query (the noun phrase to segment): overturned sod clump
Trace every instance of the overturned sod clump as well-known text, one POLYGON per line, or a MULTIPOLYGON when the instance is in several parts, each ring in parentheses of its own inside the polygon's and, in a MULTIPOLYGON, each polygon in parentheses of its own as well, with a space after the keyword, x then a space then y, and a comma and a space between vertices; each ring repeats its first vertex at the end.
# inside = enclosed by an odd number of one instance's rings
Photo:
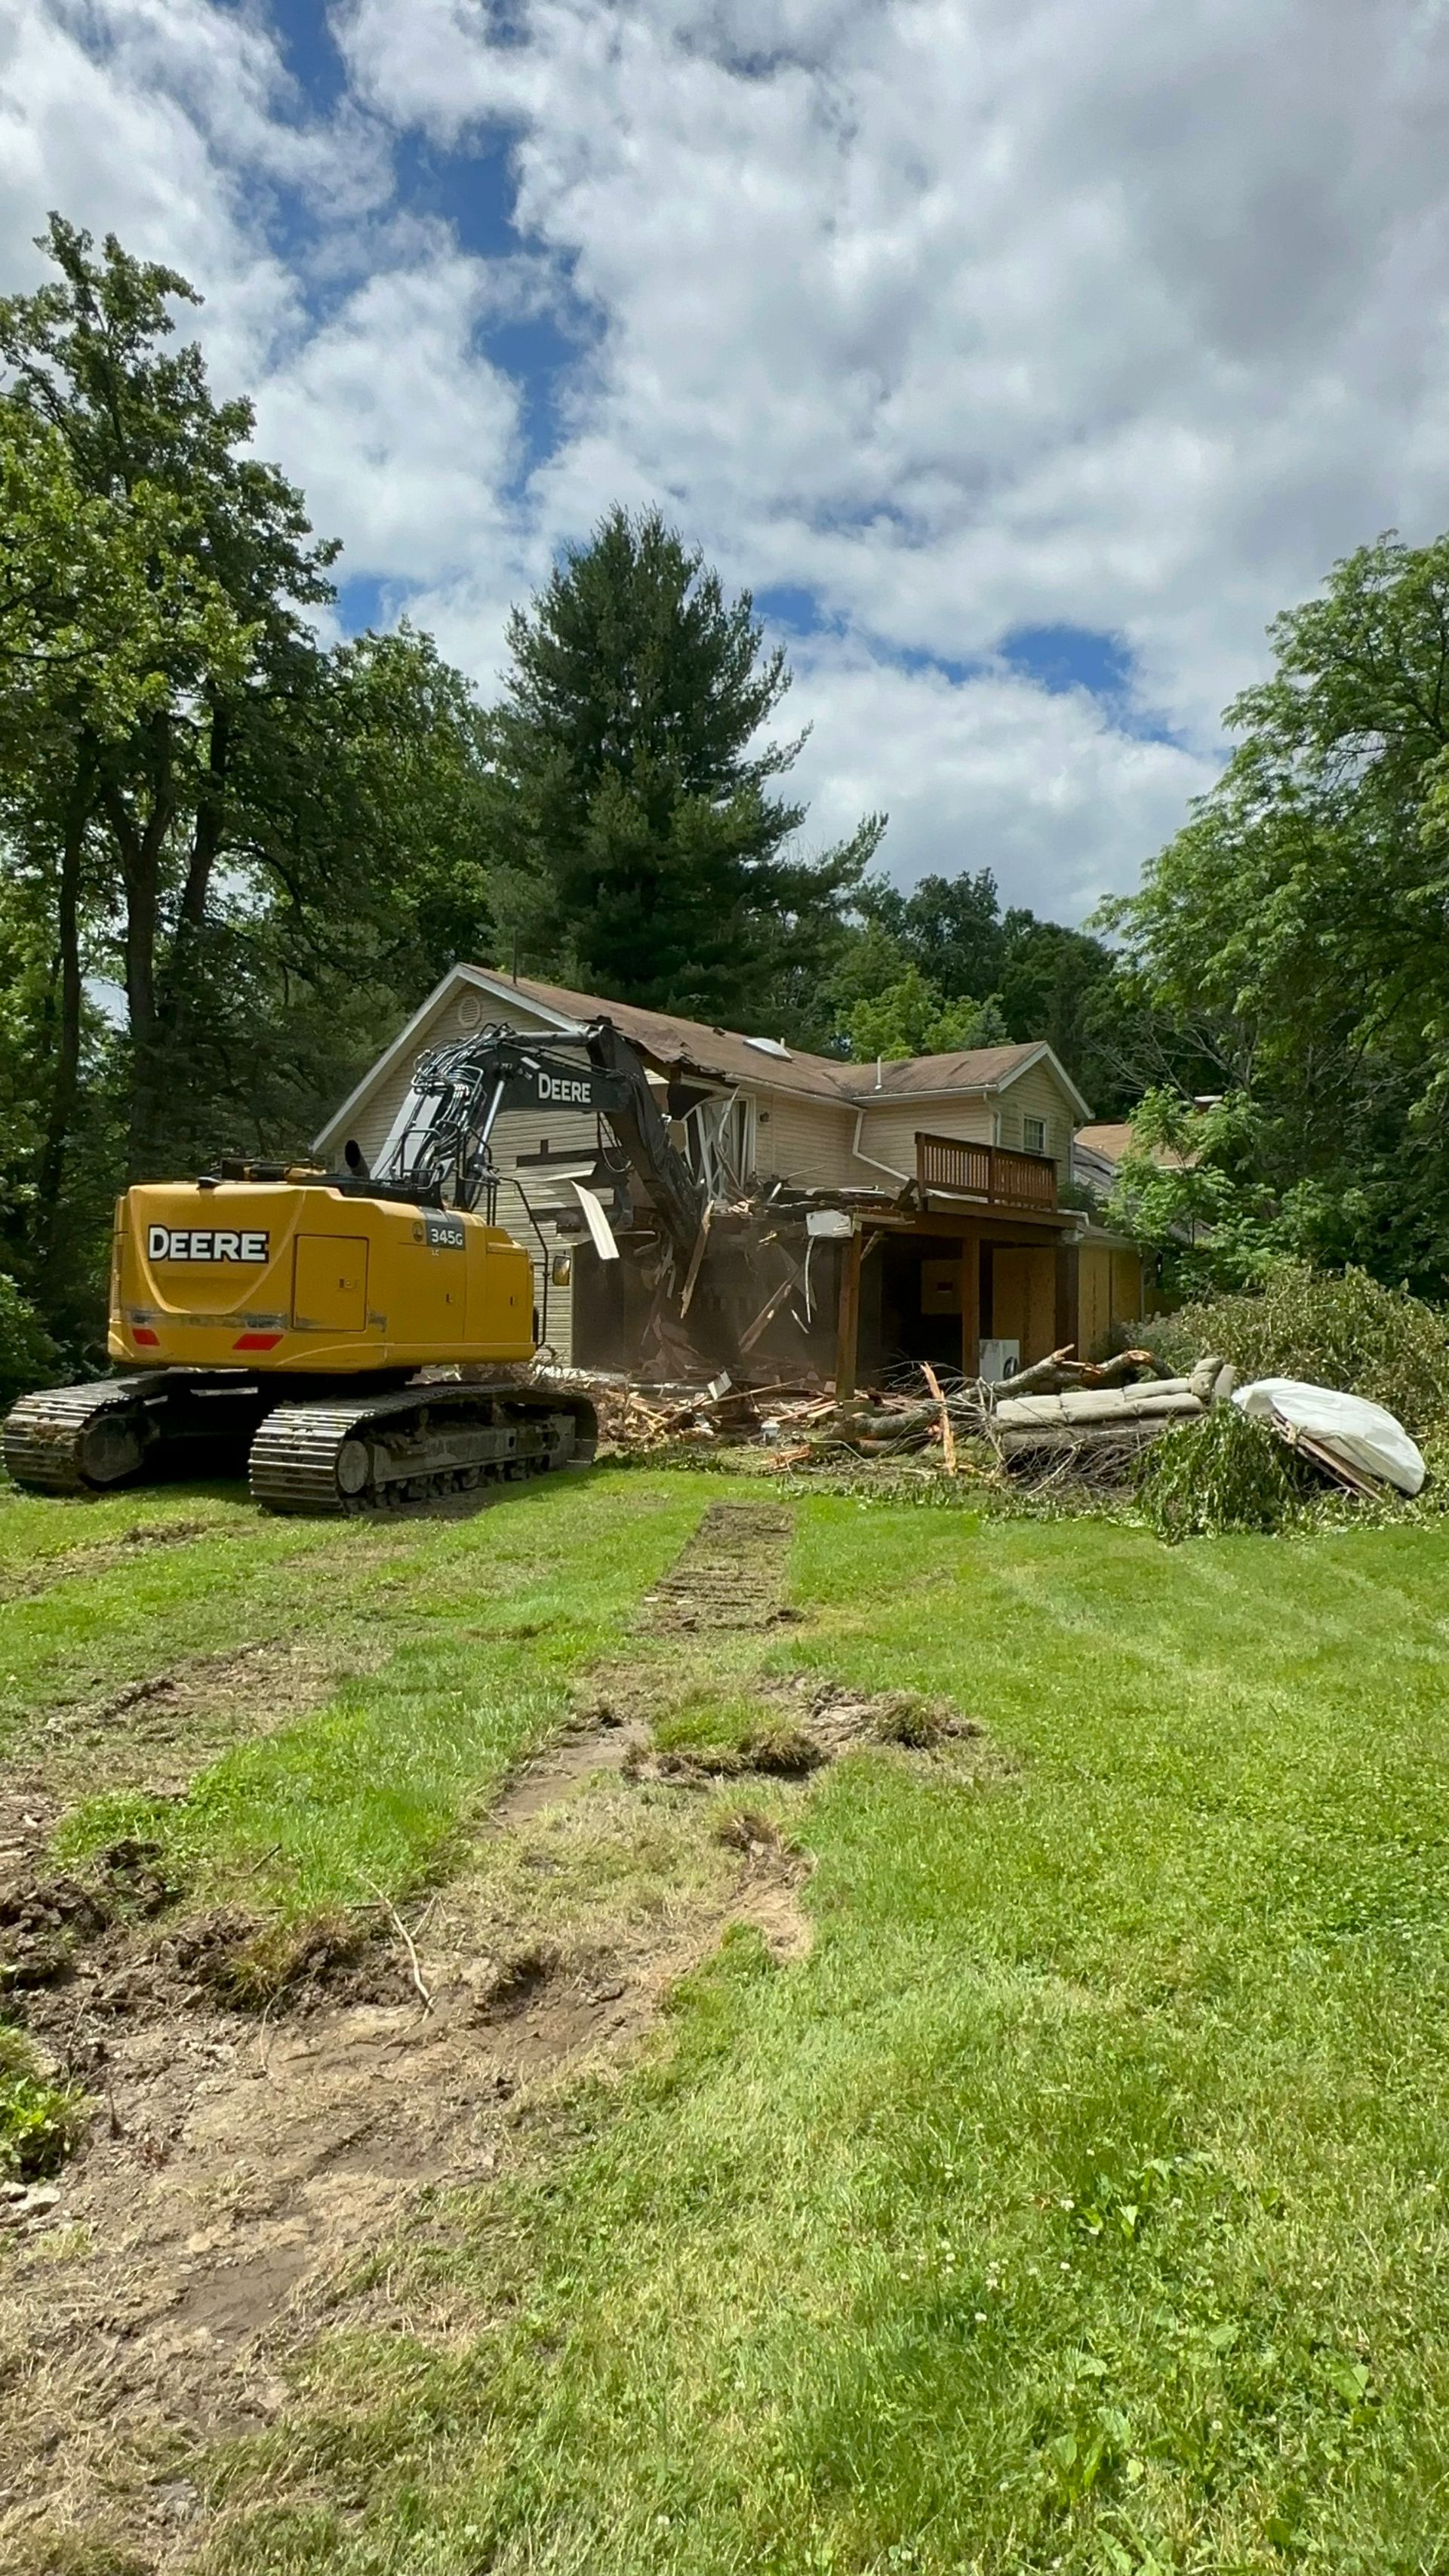
POLYGON ((927 1701, 912 1693, 906 1691, 881 1694, 872 1707, 872 1730, 877 1741, 919 1751, 936 1750, 951 1740, 978 1735, 982 1730, 944 1701, 927 1701))
POLYGON ((1240 1533, 1274 1533, 1301 1521, 1323 1489, 1321 1479, 1269 1426, 1246 1415, 1235 1404, 1225 1402, 1203 1419, 1165 1432, 1146 1453, 1139 1481, 1139 1505, 1148 1526, 1168 1545, 1193 1537, 1240 1533))
POLYGON ((373 1908, 313 1915, 293 1920, 265 1919, 227 1906, 197 1918, 180 1929, 171 1948, 175 1972, 194 1996, 245 2013, 304 2008, 344 1994, 358 2000, 361 1989, 372 2000, 401 2000, 406 1990, 406 1969, 391 1956, 389 1926, 373 1908))
POLYGON ((86 2125, 88 2104, 80 2087, 48 2081, 25 2034, 0 2022, 0 2181, 27 2183, 53 2175, 80 2144, 86 2125))

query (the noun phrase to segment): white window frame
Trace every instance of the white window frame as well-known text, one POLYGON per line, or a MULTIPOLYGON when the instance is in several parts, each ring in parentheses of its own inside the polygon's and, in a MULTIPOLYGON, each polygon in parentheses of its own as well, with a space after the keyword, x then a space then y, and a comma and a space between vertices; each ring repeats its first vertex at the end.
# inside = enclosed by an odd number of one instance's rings
POLYGON ((1023 1149, 1027 1152, 1043 1156, 1047 1154, 1048 1136, 1048 1125, 1045 1117, 1026 1114, 1022 1117, 1023 1149), (1035 1130, 1038 1141, 1033 1140, 1033 1130, 1035 1130))

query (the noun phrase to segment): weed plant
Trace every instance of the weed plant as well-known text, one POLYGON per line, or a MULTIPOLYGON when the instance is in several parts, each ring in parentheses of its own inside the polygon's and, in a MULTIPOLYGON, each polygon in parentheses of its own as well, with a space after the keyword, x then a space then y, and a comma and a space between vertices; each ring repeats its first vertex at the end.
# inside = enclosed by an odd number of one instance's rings
POLYGON ((46 2080, 26 2035, 7 2024, 0 2023, 0 2178, 27 2182, 53 2175, 77 2147, 85 2132, 87 2107, 84 2094, 74 2085, 57 2085, 46 2080))

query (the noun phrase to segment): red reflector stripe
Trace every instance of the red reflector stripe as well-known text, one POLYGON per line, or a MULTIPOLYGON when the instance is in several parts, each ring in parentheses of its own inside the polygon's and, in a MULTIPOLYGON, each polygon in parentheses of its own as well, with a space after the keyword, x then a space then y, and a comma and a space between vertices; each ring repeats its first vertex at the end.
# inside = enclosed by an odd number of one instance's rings
POLYGON ((159 1346, 159 1335, 153 1329, 137 1325, 133 1330, 133 1339, 138 1345, 159 1346))
POLYGON ((239 1336, 234 1343, 234 1350, 269 1350, 277 1345, 284 1336, 279 1332, 250 1332, 239 1336))

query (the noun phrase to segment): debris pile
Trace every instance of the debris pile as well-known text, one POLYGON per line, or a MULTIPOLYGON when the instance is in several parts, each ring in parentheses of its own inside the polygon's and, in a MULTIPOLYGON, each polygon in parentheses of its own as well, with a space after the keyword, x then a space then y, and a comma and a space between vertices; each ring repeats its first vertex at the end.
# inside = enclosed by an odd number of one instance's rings
MULTIPOLYGON (((587 1388, 599 1412, 601 1457, 699 1456, 743 1446, 767 1449, 774 1467, 798 1469, 864 1462, 919 1462, 920 1470, 1046 1492, 1061 1488, 1112 1493, 1135 1483, 1145 1449, 1165 1432, 1204 1421, 1230 1399, 1261 1414, 1327 1478, 1362 1496, 1393 1470, 1371 1464, 1361 1446, 1314 1436, 1317 1415, 1291 1422, 1277 1406, 1259 1405, 1260 1387, 1238 1389, 1236 1371, 1215 1352, 1203 1355, 1186 1376, 1166 1375, 1147 1350, 1132 1349, 1100 1363, 1078 1360, 1066 1347, 996 1384, 905 1361, 890 1382, 841 1399, 815 1376, 741 1385, 723 1373, 704 1385, 640 1385, 621 1376, 548 1372, 587 1388)), ((1353 1405, 1353 1399, 1328 1397, 1329 1405, 1353 1405)))

